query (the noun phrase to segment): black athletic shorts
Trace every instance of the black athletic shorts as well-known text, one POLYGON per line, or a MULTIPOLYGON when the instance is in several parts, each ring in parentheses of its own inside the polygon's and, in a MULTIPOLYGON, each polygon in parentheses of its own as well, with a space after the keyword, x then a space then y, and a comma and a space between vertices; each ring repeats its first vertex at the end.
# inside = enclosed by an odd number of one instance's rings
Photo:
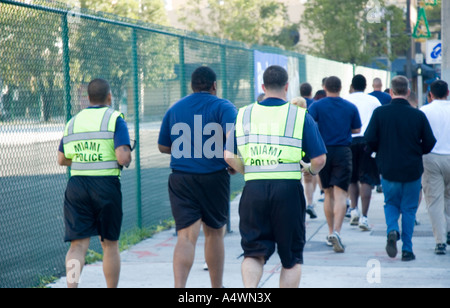
POLYGON ((266 262, 273 254, 277 245, 279 255, 284 268, 289 269, 293 268, 297 264, 303 264, 303 252, 306 240, 305 234, 306 230, 305 223, 306 203, 302 186, 300 181, 292 180, 257 180, 255 181, 247 181, 241 198, 239 211, 240 215, 240 231, 242 239, 241 243, 245 257, 264 257, 266 262))
POLYGON ((360 137, 361 138, 354 138, 351 146, 353 159, 353 170, 352 174, 351 183, 355 183, 359 182, 365 184, 367 184, 373 187, 379 185, 380 185, 380 175, 376 161, 366 149, 367 145, 364 138, 360 137))
POLYGON ((184 229, 191 226, 200 219, 209 227, 215 229, 220 229, 227 224, 229 214, 230 194, 230 176, 227 170, 225 170, 210 174, 191 174, 174 171, 169 178, 169 195, 172 209, 172 213, 175 220, 177 231, 184 229))
POLYGON ((342 146, 327 146, 327 152, 328 150, 326 165, 319 174, 323 189, 327 189, 336 186, 347 192, 351 181, 352 171, 352 152, 350 147, 342 146))
POLYGON ((64 210, 65 230, 65 242, 93 237, 91 236, 100 236, 101 240, 118 241, 120 236, 123 215, 121 185, 119 178, 114 176, 93 177, 91 176, 73 176, 69 180, 65 194, 64 210))

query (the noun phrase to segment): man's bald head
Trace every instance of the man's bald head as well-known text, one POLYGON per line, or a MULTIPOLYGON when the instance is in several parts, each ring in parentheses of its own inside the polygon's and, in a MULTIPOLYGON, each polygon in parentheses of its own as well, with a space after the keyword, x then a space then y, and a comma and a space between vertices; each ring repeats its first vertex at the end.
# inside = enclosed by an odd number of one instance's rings
POLYGON ((382 91, 383 84, 381 79, 379 78, 375 78, 373 81, 373 87, 375 91, 382 91))

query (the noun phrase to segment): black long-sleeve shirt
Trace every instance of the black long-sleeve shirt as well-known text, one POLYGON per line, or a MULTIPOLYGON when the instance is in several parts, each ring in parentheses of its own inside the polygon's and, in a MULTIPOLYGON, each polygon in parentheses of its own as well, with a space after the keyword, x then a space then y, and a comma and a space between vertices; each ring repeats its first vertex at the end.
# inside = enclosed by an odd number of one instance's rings
POLYGON ((377 108, 374 112, 368 127, 365 133, 365 137, 370 151, 377 152, 377 162, 383 178, 389 181, 406 183, 414 181, 419 179, 424 171, 422 159, 422 155, 430 153, 436 144, 436 140, 434 136, 430 125, 425 114, 421 111, 411 107, 408 101, 404 99, 394 99, 390 104, 377 108))

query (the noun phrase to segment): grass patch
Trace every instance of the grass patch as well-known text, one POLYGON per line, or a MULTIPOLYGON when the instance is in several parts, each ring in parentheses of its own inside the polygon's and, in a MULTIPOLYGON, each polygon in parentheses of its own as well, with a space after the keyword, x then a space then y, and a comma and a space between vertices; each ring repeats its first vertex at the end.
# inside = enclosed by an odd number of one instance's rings
MULTIPOLYGON (((120 253, 139 243, 154 236, 154 235, 170 229, 176 224, 173 219, 170 220, 165 220, 160 223, 160 225, 148 227, 149 228, 135 228, 128 231, 122 233, 120 237, 119 244, 120 253)), ((86 264, 92 264, 103 260, 103 254, 96 252, 92 250, 89 250, 86 256, 86 264)))

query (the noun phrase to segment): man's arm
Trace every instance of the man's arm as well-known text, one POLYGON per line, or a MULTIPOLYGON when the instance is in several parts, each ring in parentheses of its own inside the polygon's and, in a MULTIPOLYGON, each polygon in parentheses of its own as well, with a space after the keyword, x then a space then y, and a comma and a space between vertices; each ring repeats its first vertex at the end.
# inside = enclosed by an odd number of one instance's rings
POLYGON ((242 174, 245 174, 245 169, 244 164, 241 158, 237 155, 227 150, 225 150, 224 153, 225 160, 232 169, 242 174))
POLYGON ((356 106, 354 105, 352 105, 352 106, 354 110, 354 115, 351 127, 351 130, 352 134, 357 134, 361 133, 362 128, 362 124, 360 115, 358 110, 356 106))
POLYGON ((424 114, 423 123, 423 127, 422 146, 423 154, 428 154, 432 151, 435 146, 437 142, 436 138, 435 137, 430 124, 426 116, 424 114))
POLYGON ((160 144, 158 144, 158 148, 161 153, 164 154, 169 154, 170 156, 171 152, 171 147, 164 146, 160 144))
POLYGON ((378 152, 378 121, 377 119, 378 115, 377 110, 375 110, 372 116, 364 136, 366 140, 367 145, 367 149, 366 150, 371 153, 376 152, 378 152))
POLYGON ((58 151, 58 156, 57 160, 59 165, 62 166, 66 166, 70 167, 72 163, 72 160, 66 158, 64 153, 58 151))
POLYGON ((119 164, 120 165, 125 167, 128 168, 131 163, 132 159, 131 154, 131 150, 129 146, 127 145, 122 145, 124 146, 120 146, 114 150, 116 155, 117 161, 119 164))
POLYGON ((316 175, 325 167, 327 159, 327 155, 325 154, 322 155, 312 159, 310 164, 309 171, 312 175, 316 175))

